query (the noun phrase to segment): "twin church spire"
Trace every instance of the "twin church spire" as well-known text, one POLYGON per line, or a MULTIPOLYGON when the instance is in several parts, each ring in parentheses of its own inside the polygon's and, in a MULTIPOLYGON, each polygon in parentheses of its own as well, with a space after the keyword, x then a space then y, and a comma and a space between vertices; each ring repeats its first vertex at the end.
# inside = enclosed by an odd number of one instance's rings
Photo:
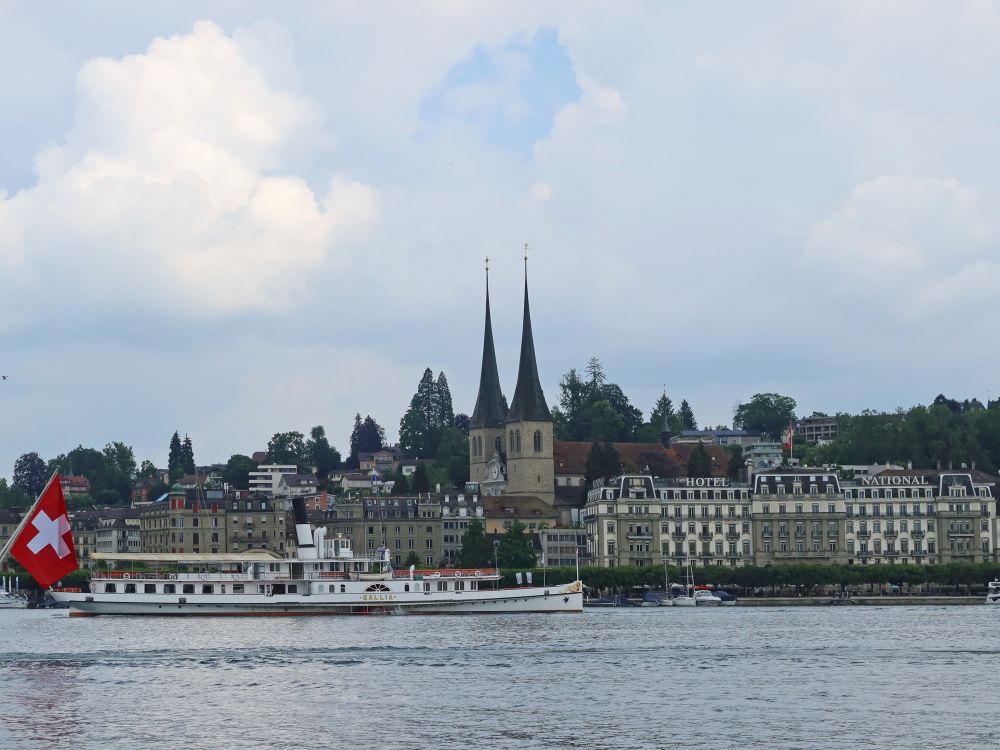
POLYGON ((524 303, 520 360, 513 400, 509 409, 500 386, 491 323, 488 277, 488 257, 487 268, 486 312, 481 379, 475 408, 471 420, 471 427, 499 427, 506 423, 526 421, 551 422, 551 415, 544 398, 538 373, 531 326, 526 263, 525 270, 524 303))

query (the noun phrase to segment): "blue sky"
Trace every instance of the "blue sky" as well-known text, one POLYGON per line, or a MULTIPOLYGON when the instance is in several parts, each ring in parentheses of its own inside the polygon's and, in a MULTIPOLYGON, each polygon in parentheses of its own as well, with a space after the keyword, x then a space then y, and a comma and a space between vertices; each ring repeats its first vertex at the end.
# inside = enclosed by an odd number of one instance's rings
POLYGON ((354 412, 371 413, 393 436, 424 367, 446 371, 458 410, 471 410, 480 368, 484 256, 490 255, 494 325, 503 387, 512 393, 519 341, 523 242, 529 242, 533 321, 543 387, 554 405, 561 374, 594 356, 647 414, 664 385, 676 401, 687 397, 702 424, 729 423, 735 405, 764 390, 792 395, 802 413, 887 409, 929 402, 940 391, 957 398, 995 396, 997 312, 990 303, 1000 290, 1000 98, 991 95, 1000 61, 1000 11, 994 2, 886 2, 655 3, 213 3, 46 5, 13 2, 0 5, 0 67, 18 74, 0 77, 0 372, 0 477, 28 450, 47 458, 75 447, 125 440, 144 458, 163 464, 172 431, 191 434, 200 463, 261 449, 274 432, 322 425, 343 451, 354 412))

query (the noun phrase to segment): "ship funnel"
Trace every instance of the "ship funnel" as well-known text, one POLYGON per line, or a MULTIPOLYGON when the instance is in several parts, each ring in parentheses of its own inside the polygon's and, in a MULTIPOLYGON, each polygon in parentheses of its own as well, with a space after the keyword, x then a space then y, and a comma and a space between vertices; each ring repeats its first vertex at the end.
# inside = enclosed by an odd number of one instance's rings
POLYGON ((308 548, 314 548, 314 544, 306 511, 304 498, 300 497, 296 497, 292 501, 297 546, 299 549, 308 548))

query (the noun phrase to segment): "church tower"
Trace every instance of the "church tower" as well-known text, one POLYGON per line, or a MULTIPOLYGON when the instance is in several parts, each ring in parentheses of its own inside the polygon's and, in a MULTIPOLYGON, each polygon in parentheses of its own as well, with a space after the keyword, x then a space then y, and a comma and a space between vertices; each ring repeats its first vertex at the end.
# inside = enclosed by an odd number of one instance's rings
POLYGON ((470 482, 480 483, 480 492, 485 495, 496 495, 503 491, 505 483, 505 462, 507 453, 504 438, 504 423, 508 413, 507 403, 500 386, 492 331, 489 295, 488 261, 487 257, 486 278, 486 306, 484 340, 480 383, 476 403, 470 422, 469 440, 470 452, 470 482))
POLYGON ((525 256, 525 278, 523 324, 518 378, 512 402, 505 421, 507 436, 507 495, 533 495, 550 504, 554 504, 553 422, 542 391, 538 374, 531 326, 527 277, 527 259, 525 256))

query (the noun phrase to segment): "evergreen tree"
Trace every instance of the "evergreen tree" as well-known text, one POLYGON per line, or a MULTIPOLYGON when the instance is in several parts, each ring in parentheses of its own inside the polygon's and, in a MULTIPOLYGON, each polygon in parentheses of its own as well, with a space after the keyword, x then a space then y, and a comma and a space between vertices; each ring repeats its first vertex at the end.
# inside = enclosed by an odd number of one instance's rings
POLYGON ((354 420, 354 424, 350 438, 350 453, 348 463, 348 467, 353 469, 358 467, 358 453, 363 423, 360 413, 356 413, 354 420))
POLYGON ((743 449, 741 445, 731 445, 726 447, 730 455, 729 462, 728 476, 733 481, 739 481, 741 478, 741 473, 744 467, 743 449))
POLYGON ((404 561, 403 565, 406 569, 412 566, 421 567, 422 562, 416 552, 411 550, 407 557, 404 561))
POLYGON ((430 491, 430 482, 427 469, 425 465, 421 462, 417 467, 411 478, 411 491, 419 493, 426 493, 430 491))
POLYGON ((172 482, 176 482, 184 473, 183 466, 183 457, 181 441, 176 430, 170 440, 167 468, 172 482))
POLYGON ((401 468, 397 468, 393 476, 393 480, 394 484, 393 489, 393 494, 399 496, 405 495, 409 493, 409 482, 407 478, 404 474, 401 468))
POLYGON ((680 419, 682 430, 696 430, 698 429, 696 420, 692 409, 686 400, 682 400, 678 413, 680 419))
POLYGON ((690 455, 687 468, 687 476, 693 478, 709 477, 712 476, 712 463, 710 455, 703 444, 700 441, 690 455))
POLYGON ((482 522, 475 518, 470 521, 468 529, 462 539, 462 547, 459 557, 459 565, 464 568, 471 568, 492 567, 494 561, 492 544, 486 538, 482 522))
POLYGON ((586 469, 585 480, 587 487, 591 486, 595 479, 607 479, 618 474, 621 469, 621 462, 618 452, 610 442, 601 443, 594 442, 586 460, 586 469))
POLYGON ((441 371, 438 376, 435 386, 435 426, 442 432, 446 429, 453 426, 455 416, 453 408, 452 398, 445 373, 441 371))
POLYGON ((405 455, 417 458, 425 458, 424 452, 427 441, 427 433, 429 428, 424 414, 418 407, 416 403, 418 397, 414 396, 408 409, 401 419, 399 433, 401 449, 405 455))
POLYGON ((190 437, 186 434, 181 446, 181 465, 183 474, 192 475, 196 474, 196 468, 193 450, 193 445, 190 437))

